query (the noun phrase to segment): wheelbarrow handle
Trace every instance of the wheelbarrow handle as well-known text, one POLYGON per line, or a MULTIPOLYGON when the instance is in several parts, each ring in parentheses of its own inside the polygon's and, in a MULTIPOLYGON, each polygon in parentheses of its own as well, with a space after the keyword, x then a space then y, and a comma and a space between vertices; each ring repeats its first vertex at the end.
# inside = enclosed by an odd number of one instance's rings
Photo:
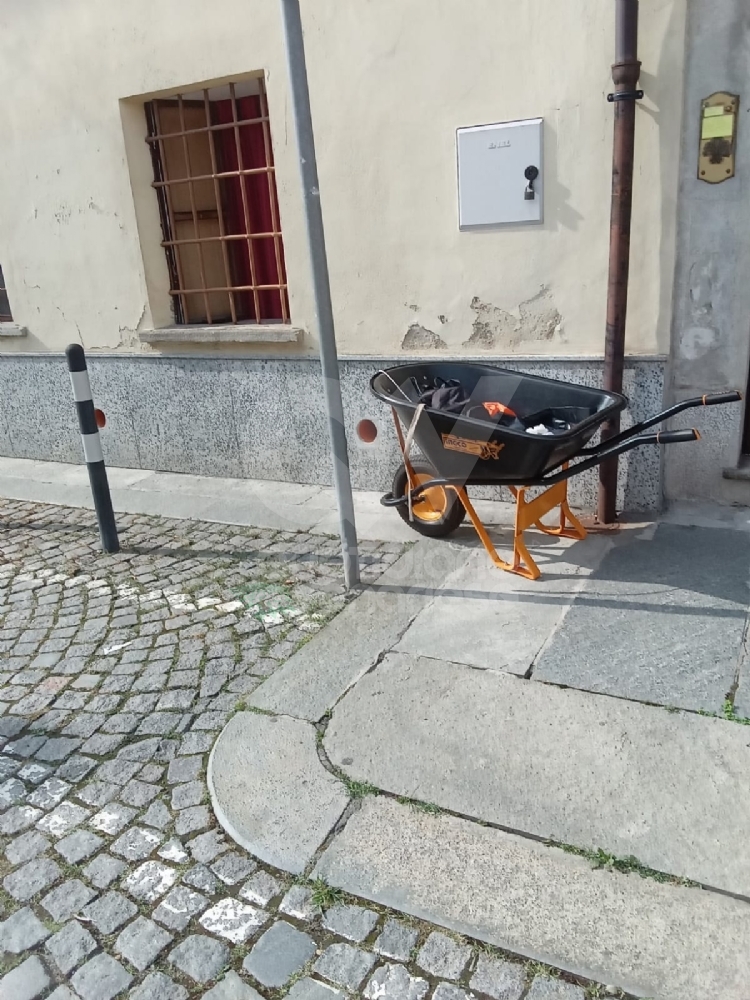
POLYGON ((607 459, 617 456, 640 446, 650 444, 657 444, 661 445, 690 442, 700 440, 700 433, 693 428, 670 431, 660 431, 656 433, 629 436, 625 439, 619 438, 604 442, 594 454, 582 452, 578 454, 588 455, 584 460, 571 465, 567 468, 543 477, 536 482, 526 485, 553 485, 586 470, 597 466, 607 459))
POLYGON ((741 401, 743 398, 742 392, 735 390, 727 392, 703 395, 702 400, 702 405, 709 406, 741 401))
MULTIPOLYGON (((742 401, 743 394, 735 389, 721 393, 709 394, 684 400, 641 422, 635 424, 613 437, 603 440, 596 445, 582 450, 580 454, 585 456, 604 455, 609 453, 610 448, 635 437, 643 431, 660 423, 688 409, 704 406, 717 405, 742 401)), ((662 436, 662 443, 666 443, 662 436)))
MULTIPOLYGON (((693 428, 682 429, 667 431, 657 432, 655 436, 655 443, 662 444, 669 444, 687 442, 699 440, 701 436, 699 432, 693 428)), ((638 443, 637 437, 635 442, 638 443)))

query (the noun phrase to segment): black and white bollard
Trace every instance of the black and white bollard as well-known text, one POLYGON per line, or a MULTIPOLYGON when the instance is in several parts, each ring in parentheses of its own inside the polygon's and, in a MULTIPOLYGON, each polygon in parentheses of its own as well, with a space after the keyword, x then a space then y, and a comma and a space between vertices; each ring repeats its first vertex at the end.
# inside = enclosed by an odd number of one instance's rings
POLYGON ((107 476, 97 424, 84 350, 79 344, 71 344, 65 350, 81 435, 84 455, 88 471, 103 550, 108 553, 116 553, 120 548, 107 476))

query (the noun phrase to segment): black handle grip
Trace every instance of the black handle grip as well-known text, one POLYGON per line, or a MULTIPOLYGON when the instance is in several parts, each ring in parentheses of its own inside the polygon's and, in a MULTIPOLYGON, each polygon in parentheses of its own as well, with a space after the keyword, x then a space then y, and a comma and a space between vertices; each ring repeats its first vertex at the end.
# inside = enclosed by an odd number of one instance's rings
POLYGON ((700 433, 695 429, 684 429, 669 431, 663 431, 656 434, 656 442, 659 444, 669 444, 696 441, 700 439, 700 433))
POLYGON ((703 396, 703 405, 708 406, 713 405, 717 405, 734 402, 741 401, 743 397, 742 393, 736 390, 724 392, 723 393, 709 394, 703 396))

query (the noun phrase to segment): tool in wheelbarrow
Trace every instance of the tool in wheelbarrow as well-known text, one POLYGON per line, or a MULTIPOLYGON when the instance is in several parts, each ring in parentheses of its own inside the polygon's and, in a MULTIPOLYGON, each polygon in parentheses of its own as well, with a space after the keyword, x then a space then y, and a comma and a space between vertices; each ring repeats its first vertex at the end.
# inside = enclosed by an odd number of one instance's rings
POLYGON ((494 367, 463 362, 438 362, 397 366, 374 374, 370 384, 373 394, 391 407, 404 463, 395 474, 391 492, 380 498, 384 506, 393 506, 410 526, 425 536, 440 538, 454 532, 467 514, 495 565, 529 579, 537 579, 541 572, 525 545, 524 532, 533 526, 550 535, 585 538, 586 531, 569 507, 566 481, 614 456, 644 445, 697 441, 701 437, 696 429, 645 431, 689 408, 741 401, 741 392, 729 391, 687 399, 594 445, 588 445, 604 422, 628 407, 628 400, 620 394, 494 367), (513 561, 501 559, 468 497, 467 486, 506 485, 516 501, 513 561), (543 523, 542 518, 557 508, 559 522, 555 528, 543 523), (411 460, 411 442, 417 446, 424 460, 411 460), (530 487, 543 488, 529 499, 525 493, 530 487), (446 399, 451 408, 440 408, 441 399, 446 399))

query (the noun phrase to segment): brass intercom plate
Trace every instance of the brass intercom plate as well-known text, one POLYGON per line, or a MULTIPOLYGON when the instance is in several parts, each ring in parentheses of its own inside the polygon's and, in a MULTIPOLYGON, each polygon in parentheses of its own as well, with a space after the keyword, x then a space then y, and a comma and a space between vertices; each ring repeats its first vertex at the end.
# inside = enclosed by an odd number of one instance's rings
POLYGON ((700 138, 698 169, 698 178, 709 183, 716 184, 735 176, 736 133, 739 103, 739 96, 722 92, 717 92, 704 99, 701 105, 700 138))

